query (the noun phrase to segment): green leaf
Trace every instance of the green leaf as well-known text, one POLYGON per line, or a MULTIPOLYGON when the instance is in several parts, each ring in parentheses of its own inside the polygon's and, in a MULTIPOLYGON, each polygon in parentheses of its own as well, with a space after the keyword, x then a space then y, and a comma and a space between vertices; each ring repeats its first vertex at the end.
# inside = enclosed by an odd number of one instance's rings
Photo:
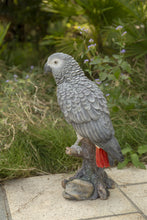
POLYGON ((91 65, 100 64, 101 64, 101 60, 100 57, 95 57, 90 63, 91 65))
POLYGON ((139 162, 138 165, 141 169, 146 169, 145 165, 141 162, 139 162))
POLYGON ((116 79, 114 75, 112 74, 108 74, 108 79, 111 80, 115 80, 116 79))
POLYGON ((141 155, 145 153, 147 153, 147 145, 141 145, 143 146, 139 146, 138 149, 138 153, 141 155))
POLYGON ((124 168, 127 164, 128 164, 129 160, 128 158, 124 158, 126 159, 121 163, 118 164, 117 168, 120 169, 124 168))
POLYGON ((101 81, 105 80, 107 77, 107 73, 105 72, 101 72, 99 76, 100 76, 101 81))
POLYGON ((110 58, 107 56, 105 56, 103 60, 104 63, 111 63, 112 62, 110 58))
POLYGON ((115 67, 114 69, 113 67, 113 72, 116 79, 120 79, 119 78, 121 71, 119 67, 115 67))
POLYGON ((115 55, 114 53, 113 57, 116 59, 120 59, 120 55, 115 55))
POLYGON ((129 146, 127 147, 123 149, 122 148, 122 152, 124 155, 131 152, 132 150, 129 146))
POLYGON ((138 155, 136 153, 132 153, 134 154, 131 154, 131 160, 134 166, 138 167, 140 163, 138 155))
POLYGON ((1 24, 0 25, 0 46, 1 46, 6 35, 10 25, 10 23, 8 23, 8 24, 4 26, 1 24))
POLYGON ((121 66, 123 70, 129 72, 127 73, 131 73, 131 67, 129 63, 125 61, 124 60, 122 64, 121 65, 121 66))

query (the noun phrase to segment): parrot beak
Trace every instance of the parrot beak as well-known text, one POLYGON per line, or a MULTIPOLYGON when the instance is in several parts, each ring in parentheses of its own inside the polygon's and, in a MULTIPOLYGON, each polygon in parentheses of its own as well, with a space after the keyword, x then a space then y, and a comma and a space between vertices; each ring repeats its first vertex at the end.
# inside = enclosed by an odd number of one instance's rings
POLYGON ((44 66, 44 74, 51 73, 52 71, 51 67, 46 63, 44 66))

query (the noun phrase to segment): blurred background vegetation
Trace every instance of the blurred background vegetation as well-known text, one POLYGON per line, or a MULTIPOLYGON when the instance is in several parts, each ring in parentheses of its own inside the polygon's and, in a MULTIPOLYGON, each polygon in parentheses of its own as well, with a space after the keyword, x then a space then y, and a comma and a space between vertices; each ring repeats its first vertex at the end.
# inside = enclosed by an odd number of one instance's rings
POLYGON ((43 66, 48 56, 57 51, 65 52, 72 55, 79 63, 86 73, 89 78, 95 81, 105 94, 107 99, 112 121, 125 158, 124 162, 118 165, 118 169, 132 164, 139 168, 144 168, 147 161, 147 96, 146 92, 147 86, 147 0, 93 0, 34 0, 30 1, 18 0, 1 0, 0 3, 0 180, 37 175, 46 173, 69 172, 78 168, 81 164, 81 160, 69 157, 65 155, 65 147, 72 145, 76 138, 73 129, 64 120, 56 101, 56 88, 55 83, 51 75, 47 76, 43 76, 43 66))

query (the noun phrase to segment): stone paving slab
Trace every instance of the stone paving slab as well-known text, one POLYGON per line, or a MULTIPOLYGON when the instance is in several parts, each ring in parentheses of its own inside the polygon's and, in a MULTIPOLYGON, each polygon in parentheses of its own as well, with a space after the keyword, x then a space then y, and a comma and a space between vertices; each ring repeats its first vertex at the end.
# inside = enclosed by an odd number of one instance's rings
POLYGON ((147 214, 147 183, 145 184, 134 185, 130 186, 124 187, 121 188, 124 193, 125 191, 125 193, 137 206, 146 216, 147 214))
MULTIPOLYGON (((91 201, 73 201, 67 200, 62 197, 63 188, 61 186, 61 181, 64 179, 69 177, 69 175, 63 174, 50 175, 27 178, 15 180, 7 181, 4 186, 6 192, 7 198, 9 204, 12 220, 80 220, 92 220, 96 219, 109 220, 138 220, 147 219, 145 215, 147 210, 147 202, 146 198, 147 188, 147 181, 145 182, 145 174, 147 174, 146 170, 137 169, 133 168, 133 175, 131 175, 132 168, 124 169, 121 176, 118 171, 122 171, 112 168, 111 170, 107 170, 110 176, 115 180, 118 185, 114 190, 110 190, 110 197, 106 200, 101 200, 99 199, 91 201), (140 178, 140 181, 136 184, 134 176, 135 174, 137 180, 140 178), (144 171, 144 179, 141 177, 144 171)), ((9 217, 7 220, 11 220, 9 217)))
POLYGON ((28 220, 36 219, 36 213, 39 209, 37 216, 38 219, 78 219, 91 218, 97 216, 105 216, 114 214, 118 214, 132 212, 136 211, 132 204, 128 202, 126 198, 120 193, 118 189, 113 190, 109 199, 103 201, 98 199, 93 201, 81 201, 81 202, 65 200, 62 196, 62 192, 63 190, 61 186, 61 181, 64 177, 62 175, 54 176, 53 175, 49 176, 37 177, 26 179, 21 180, 21 182, 16 182, 12 181, 8 183, 5 187, 7 192, 8 200, 10 205, 11 213, 14 219, 15 220, 20 220, 18 219, 26 220, 26 216, 28 220))
MULTIPOLYGON (((138 183, 147 182, 147 170, 143 169, 138 169, 134 167, 130 167, 130 168, 119 169, 115 168, 107 168, 106 170, 107 174, 111 176, 114 181, 118 183, 116 184, 123 185, 130 184, 134 184, 138 183)), ((146 167, 147 169, 147 166, 146 167)))

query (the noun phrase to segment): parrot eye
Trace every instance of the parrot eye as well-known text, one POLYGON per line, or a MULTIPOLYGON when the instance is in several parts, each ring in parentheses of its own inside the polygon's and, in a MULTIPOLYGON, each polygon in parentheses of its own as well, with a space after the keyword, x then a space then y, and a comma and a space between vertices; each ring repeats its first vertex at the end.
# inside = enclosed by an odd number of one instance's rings
POLYGON ((59 62, 56 60, 55 59, 54 64, 57 64, 59 62))

